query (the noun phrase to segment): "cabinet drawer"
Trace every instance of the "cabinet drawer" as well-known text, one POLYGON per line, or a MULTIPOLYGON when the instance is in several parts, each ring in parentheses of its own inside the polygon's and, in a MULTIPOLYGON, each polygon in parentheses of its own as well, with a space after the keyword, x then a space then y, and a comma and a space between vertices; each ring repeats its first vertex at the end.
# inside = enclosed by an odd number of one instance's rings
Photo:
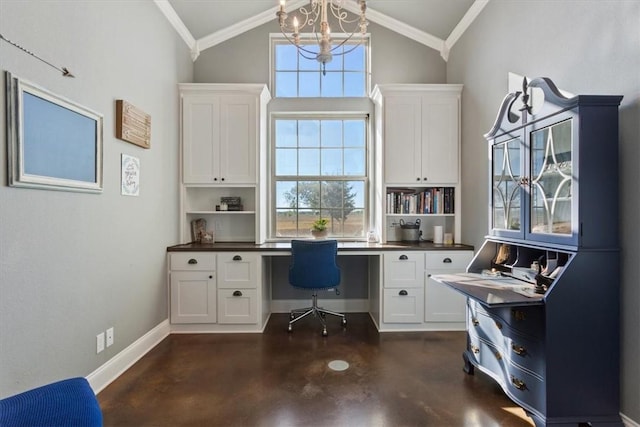
POLYGON ((425 257, 423 252, 395 252, 384 254, 384 288, 396 288, 419 287, 424 286, 424 261, 425 257))
POLYGON ((424 287, 416 288, 384 289, 383 312, 383 322, 388 323, 422 323, 424 308, 424 287))
POLYGON ((495 346, 474 334, 471 330, 468 336, 469 345, 468 349, 476 363, 491 372, 491 373, 499 382, 504 383, 507 370, 505 361, 502 349, 495 346))
POLYGON ((257 307, 258 309, 257 296, 257 289, 218 289, 218 323, 223 324, 255 324, 258 320, 257 307))
POLYGON ((517 366, 522 367, 539 375, 544 376, 546 371, 545 367, 546 363, 544 348, 544 343, 541 341, 533 341, 523 336, 513 333, 509 338, 505 340, 506 349, 508 350, 509 358, 512 364, 517 366))
POLYGON ((534 374, 518 368, 511 365, 507 365, 507 377, 505 381, 507 384, 508 393, 520 402, 519 403, 527 405, 542 413, 546 413, 546 398, 545 385, 543 380, 534 374))
POLYGON ((468 330, 482 339, 490 342, 501 349, 501 350, 505 348, 505 339, 504 335, 505 329, 509 327, 499 318, 495 318, 490 316, 485 312, 479 309, 471 303, 468 312, 468 330))
POLYGON ((202 252, 186 252, 182 253, 170 253, 170 270, 182 270, 211 271, 215 271, 216 267, 216 255, 212 253, 202 252))
POLYGON ((243 253, 226 252, 222 253, 218 253, 217 266, 217 273, 218 279, 217 281, 218 289, 223 288, 229 289, 236 288, 256 288, 258 281, 258 266, 259 256, 254 253, 243 253))
POLYGON ((465 271, 473 256, 473 251, 435 251, 426 253, 426 263, 425 265, 427 270, 436 269, 440 269, 455 270, 459 272, 465 271))

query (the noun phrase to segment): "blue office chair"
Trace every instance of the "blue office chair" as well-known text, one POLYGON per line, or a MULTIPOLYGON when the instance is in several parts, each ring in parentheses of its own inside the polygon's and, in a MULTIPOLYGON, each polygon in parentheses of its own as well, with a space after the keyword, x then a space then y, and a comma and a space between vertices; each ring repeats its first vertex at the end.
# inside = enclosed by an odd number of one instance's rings
POLYGON ((327 310, 317 305, 317 290, 335 289, 338 295, 337 287, 340 283, 341 273, 336 263, 337 249, 337 240, 292 240, 291 245, 292 256, 289 271, 289 282, 293 287, 312 290, 312 306, 301 309, 292 310, 290 314, 290 320, 287 331, 291 332, 294 323, 311 314, 320 320, 323 327, 322 336, 328 335, 324 316, 328 314, 340 317, 342 325, 346 326, 347 322, 344 314, 327 310))

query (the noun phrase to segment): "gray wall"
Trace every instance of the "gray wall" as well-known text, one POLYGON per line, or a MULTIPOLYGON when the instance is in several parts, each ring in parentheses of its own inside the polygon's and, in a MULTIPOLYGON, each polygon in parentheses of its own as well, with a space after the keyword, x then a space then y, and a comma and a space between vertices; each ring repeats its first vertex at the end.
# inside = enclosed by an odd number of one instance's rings
POLYGON ((178 242, 178 105, 177 82, 192 81, 193 67, 187 47, 151 1, 1 1, 0 6, 0 29, 2 34, 54 64, 68 67, 77 77, 70 79, 5 42, 0 41, 0 68, 104 114, 104 191, 100 195, 8 187, 6 178, 5 117, 4 81, 0 97, 0 132, 2 136, 0 155, 0 331, 0 398, 69 376, 86 376, 167 318, 167 296, 165 272, 165 248, 178 242), (146 150, 115 138, 115 99, 126 99, 152 116, 152 147, 146 150), (141 163, 140 197, 120 196, 120 153, 137 156, 141 163), (96 334, 114 326, 116 344, 96 355, 96 334))
MULTIPOLYGON (((464 83, 463 110, 462 182, 463 186, 463 234, 468 243, 480 246, 488 228, 487 188, 488 176, 487 147, 482 135, 489 130, 495 119, 498 107, 507 90, 507 72, 533 77, 550 77, 560 88, 576 94, 619 94, 624 96, 620 112, 620 161, 622 292, 621 312, 622 326, 622 413, 640 423, 640 368, 638 362, 640 351, 640 227, 640 178, 638 166, 640 162, 640 39, 640 1, 513 1, 495 0, 490 2, 452 50, 447 69, 447 82, 464 83)), ((588 312, 571 314, 588 316, 588 312)))
MULTIPOLYGON (((263 25, 202 52, 195 64, 194 81, 198 83, 269 83, 269 33, 279 33, 279 28, 275 21, 263 25)), ((373 51, 371 58, 372 89, 375 84, 390 83, 446 83, 446 64, 437 51, 399 35, 378 25, 370 24, 371 44, 373 51)))

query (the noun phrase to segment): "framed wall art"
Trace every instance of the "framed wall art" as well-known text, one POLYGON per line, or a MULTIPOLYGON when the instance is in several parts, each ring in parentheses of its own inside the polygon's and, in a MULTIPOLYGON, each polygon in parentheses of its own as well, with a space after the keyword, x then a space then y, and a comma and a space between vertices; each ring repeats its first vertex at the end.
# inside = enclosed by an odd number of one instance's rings
POLYGON ((92 192, 97 193, 102 192, 103 116, 68 99, 64 98, 36 85, 5 72, 8 150, 9 186, 57 190, 92 192))
POLYGON ((121 195, 132 196, 139 196, 140 171, 140 161, 138 158, 125 154, 121 154, 121 195))

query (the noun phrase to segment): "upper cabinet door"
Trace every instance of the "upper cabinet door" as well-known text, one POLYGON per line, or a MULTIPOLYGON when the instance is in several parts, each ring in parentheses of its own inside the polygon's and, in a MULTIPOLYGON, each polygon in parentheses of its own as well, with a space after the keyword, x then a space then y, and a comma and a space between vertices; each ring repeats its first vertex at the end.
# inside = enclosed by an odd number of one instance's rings
POLYGON ((256 184, 256 165, 257 159, 256 150, 258 130, 257 109, 257 96, 246 96, 236 95, 221 97, 220 106, 220 153, 219 157, 220 167, 220 179, 222 183, 245 184, 256 184))
POLYGON ((422 109, 422 182, 444 184, 454 184, 458 182, 459 172, 459 100, 457 96, 445 96, 437 93, 423 96, 422 109))
POLYGON ((188 184, 199 183, 209 184, 214 182, 214 178, 220 176, 218 154, 220 142, 220 104, 219 97, 210 95, 191 95, 183 97, 182 108, 183 119, 182 123, 183 143, 183 182, 188 184))
POLYGON ((384 99, 384 148, 385 180, 387 184, 403 184, 421 182, 422 178, 421 154, 422 148, 422 129, 421 96, 390 96, 384 99))
POLYGON ((399 85, 398 89, 381 89, 381 102, 383 111, 384 129, 383 133, 384 159, 384 180, 387 185, 418 185, 423 186, 457 184, 459 180, 460 108, 460 95, 461 87, 457 85, 399 85))

